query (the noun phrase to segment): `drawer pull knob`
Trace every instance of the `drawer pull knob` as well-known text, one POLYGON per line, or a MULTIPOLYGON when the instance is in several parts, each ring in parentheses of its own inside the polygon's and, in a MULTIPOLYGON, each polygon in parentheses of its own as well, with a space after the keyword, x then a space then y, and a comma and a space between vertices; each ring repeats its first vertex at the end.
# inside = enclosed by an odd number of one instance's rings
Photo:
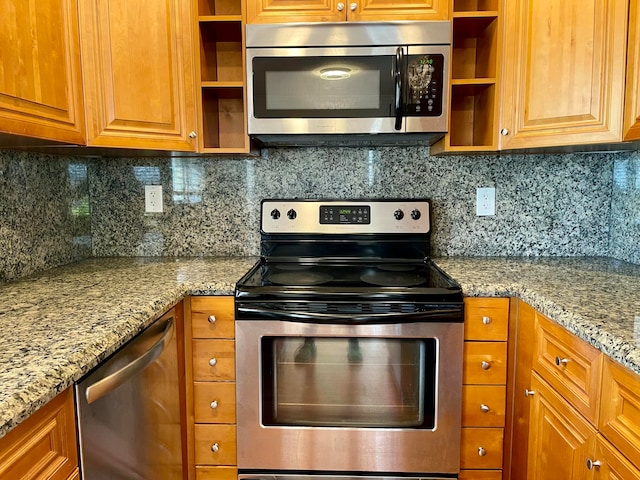
POLYGON ((216 453, 218 452, 220 448, 218 443, 214 443, 213 445, 212 443, 211 450, 212 452, 216 453))
POLYGON ((482 321, 484 325, 488 325, 491 324, 492 320, 491 317, 485 316, 483 316, 482 319, 482 321))
POLYGON ((197 135, 195 131, 191 131, 189 134, 189 138, 193 139, 197 137, 197 135))
POLYGON ((562 358, 558 356, 556 356, 555 359, 555 364, 558 366, 566 366, 569 361, 567 358, 562 358))
POLYGON ((507 128, 503 128, 500 130, 500 134, 503 136, 505 136, 509 135, 510 132, 509 131, 507 128))
POLYGON ((357 7, 357 3, 351 3, 350 6, 350 10, 352 11, 356 11, 357 7))
POLYGON ((212 315, 208 316, 208 321, 210 324, 214 324, 216 322, 216 318, 215 315, 212 315))
POLYGON ((601 461, 595 460, 597 461, 594 461, 587 457, 586 464, 588 470, 593 470, 595 467, 596 471, 602 465, 601 461))
POLYGON ((213 367, 214 365, 215 367, 217 363, 217 359, 215 358, 211 358, 209 361, 209 365, 213 367))
POLYGON ((535 395, 535 391, 531 390, 525 389, 524 393, 525 397, 529 397, 535 395))
POLYGON ((341 2, 337 4, 337 10, 339 11, 343 11, 345 7, 344 3, 341 2))
POLYGON ((213 400, 210 404, 210 408, 212 409, 216 409, 218 406, 218 402, 217 400, 213 400))
POLYGON ((486 456, 487 452, 486 451, 483 447, 479 447, 478 450, 478 455, 482 457, 486 456))
POLYGON ((481 404, 480 406, 480 410, 484 413, 488 413, 490 410, 489 406, 485 404, 481 404))
POLYGON ((491 367, 491 363, 490 363, 486 361, 482 361, 481 366, 482 369, 485 370, 489 370, 491 367))

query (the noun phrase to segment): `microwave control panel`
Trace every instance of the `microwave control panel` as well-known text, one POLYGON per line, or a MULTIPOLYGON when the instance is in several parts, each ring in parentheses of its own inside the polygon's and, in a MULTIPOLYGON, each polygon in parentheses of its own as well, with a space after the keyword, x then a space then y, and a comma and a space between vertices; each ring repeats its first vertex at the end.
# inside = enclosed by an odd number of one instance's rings
POLYGON ((408 116, 441 116, 443 107, 444 67, 444 56, 441 54, 422 54, 420 55, 408 55, 406 71, 406 93, 405 105, 406 111, 403 113, 408 116))

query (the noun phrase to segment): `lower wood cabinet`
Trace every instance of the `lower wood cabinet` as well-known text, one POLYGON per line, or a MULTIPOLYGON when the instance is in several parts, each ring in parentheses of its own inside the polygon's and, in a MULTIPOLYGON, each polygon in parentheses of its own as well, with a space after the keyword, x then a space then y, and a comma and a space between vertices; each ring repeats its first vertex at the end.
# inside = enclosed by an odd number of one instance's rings
POLYGON ((70 480, 79 478, 76 436, 75 412, 72 388, 70 388, 60 394, 22 423, 12 430, 4 437, 0 439, 0 480, 15 480, 19 479, 40 480, 70 480))

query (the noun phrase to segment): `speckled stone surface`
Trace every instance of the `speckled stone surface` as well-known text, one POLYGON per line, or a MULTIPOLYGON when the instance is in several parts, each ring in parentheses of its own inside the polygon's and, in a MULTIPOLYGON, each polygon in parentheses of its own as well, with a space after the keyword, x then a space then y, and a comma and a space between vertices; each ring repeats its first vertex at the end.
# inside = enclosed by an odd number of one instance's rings
MULTIPOLYGON (((214 258, 115 258, 93 259, 51 270, 40 275, 0 286, 0 386, 0 437, 87 372, 186 295, 209 295, 232 294, 236 281, 256 262, 254 257, 214 258)), ((520 298, 615 359, 640 374, 640 266, 604 258, 449 258, 435 258, 437 264, 459 282, 467 296, 511 296, 520 298)))
POLYGON ((233 293, 235 282, 256 262, 254 258, 148 259, 126 258, 89 260, 52 270, 40 275, 0 286, 0 421, 0 436, 81 377, 186 295, 195 294, 217 295, 233 293))
POLYGON ((617 155, 614 166, 611 206, 611 215, 609 236, 610 240, 610 256, 631 262, 640 265, 640 152, 617 155))

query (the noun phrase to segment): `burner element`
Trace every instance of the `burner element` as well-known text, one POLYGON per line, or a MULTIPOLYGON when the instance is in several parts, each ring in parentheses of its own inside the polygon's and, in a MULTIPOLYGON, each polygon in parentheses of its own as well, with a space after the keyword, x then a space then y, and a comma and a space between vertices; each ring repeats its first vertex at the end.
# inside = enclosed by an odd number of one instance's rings
POLYGON ((276 284, 290 286, 306 286, 319 285, 328 282, 334 278, 331 275, 326 273, 309 271, 288 271, 284 272, 276 273, 269 275, 269 281, 276 284))
POLYGON ((424 276, 414 273, 391 271, 372 271, 362 274, 360 278, 363 282, 374 285, 382 286, 405 287, 415 286, 423 284, 426 280, 424 276))

